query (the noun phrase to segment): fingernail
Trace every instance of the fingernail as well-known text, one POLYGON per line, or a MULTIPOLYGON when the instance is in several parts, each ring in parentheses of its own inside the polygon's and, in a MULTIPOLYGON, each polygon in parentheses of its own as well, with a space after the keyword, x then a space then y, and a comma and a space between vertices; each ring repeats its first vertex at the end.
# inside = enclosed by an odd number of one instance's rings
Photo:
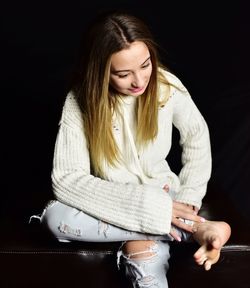
POLYGON ((177 240, 179 242, 181 242, 181 239, 178 235, 177 240))
POLYGON ((193 233, 197 232, 197 228, 195 227, 192 228, 193 233))
POLYGON ((169 187, 166 183, 166 185, 164 185, 163 189, 167 192, 169 192, 169 187))

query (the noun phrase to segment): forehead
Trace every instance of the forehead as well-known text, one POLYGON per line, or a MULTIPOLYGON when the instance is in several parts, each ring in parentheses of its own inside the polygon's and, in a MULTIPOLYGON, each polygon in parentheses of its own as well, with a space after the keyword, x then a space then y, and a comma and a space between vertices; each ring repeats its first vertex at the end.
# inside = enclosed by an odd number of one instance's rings
POLYGON ((147 45, 144 42, 136 41, 132 43, 131 43, 129 47, 118 52, 113 54, 111 57, 111 67, 116 70, 130 70, 134 67, 142 65, 145 61, 150 55, 147 45))

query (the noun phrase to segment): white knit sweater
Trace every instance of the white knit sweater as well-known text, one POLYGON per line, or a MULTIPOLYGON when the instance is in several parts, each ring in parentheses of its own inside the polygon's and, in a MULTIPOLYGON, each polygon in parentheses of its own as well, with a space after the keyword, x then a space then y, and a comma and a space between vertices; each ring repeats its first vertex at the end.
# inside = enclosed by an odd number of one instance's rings
MULTIPOLYGON (((164 234, 169 233, 171 225, 172 207, 172 199, 199 207, 206 192, 207 185, 211 172, 211 155, 209 133, 206 123, 184 86, 174 75, 168 72, 164 72, 169 82, 180 88, 180 90, 171 86, 171 95, 165 106, 159 109, 158 124, 158 134, 155 140, 142 151, 138 151, 134 139, 135 132, 134 121, 135 114, 134 109, 136 98, 129 96, 125 96, 121 104, 124 111, 124 118, 113 117, 113 133, 123 157, 123 163, 115 168, 107 166, 105 180, 92 176, 90 170, 90 159, 85 138, 82 119, 80 110, 73 94, 68 94, 64 105, 55 147, 52 175, 52 182, 54 194, 57 200, 83 211, 99 219, 129 230, 155 234, 164 234), (165 159, 171 147, 172 124, 180 131, 180 143, 182 147, 182 160, 183 166, 178 176, 173 173, 165 159), (169 185, 172 193, 167 193, 162 189, 165 184, 169 185)), ((161 86, 162 98, 164 91, 161 86)))

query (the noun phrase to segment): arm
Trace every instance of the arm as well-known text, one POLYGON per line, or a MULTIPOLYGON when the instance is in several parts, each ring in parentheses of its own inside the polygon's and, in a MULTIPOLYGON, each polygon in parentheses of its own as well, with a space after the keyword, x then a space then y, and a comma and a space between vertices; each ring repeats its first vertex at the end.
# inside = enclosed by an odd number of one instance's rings
POLYGON ((211 175, 211 153, 209 131, 206 122, 191 98, 188 92, 183 85, 178 84, 182 86, 180 92, 177 88, 174 92, 174 105, 173 124, 176 126, 180 133, 180 144, 182 147, 182 162, 183 166, 179 174, 180 188, 174 200, 184 203, 196 206, 196 207, 200 208, 202 200, 206 192, 208 182, 211 175))
POLYGON ((163 189, 147 185, 125 184, 107 181, 91 175, 90 168, 90 160, 83 128, 80 112, 75 100, 70 96, 66 101, 63 111, 55 146, 52 174, 52 182, 54 194, 59 201, 83 211, 97 218, 107 222, 129 230, 155 234, 167 234, 170 230, 172 211, 172 201, 168 194, 163 189))

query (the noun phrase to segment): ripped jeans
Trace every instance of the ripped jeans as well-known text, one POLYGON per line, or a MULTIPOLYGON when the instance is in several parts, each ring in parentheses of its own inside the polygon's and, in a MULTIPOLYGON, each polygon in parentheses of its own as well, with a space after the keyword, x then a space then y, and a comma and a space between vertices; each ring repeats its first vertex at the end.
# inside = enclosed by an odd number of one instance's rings
MULTIPOLYGON (((126 275, 132 282, 134 287, 150 287, 167 288, 168 286, 166 274, 168 269, 168 260, 170 256, 169 251, 169 241, 173 241, 173 238, 169 235, 152 235, 129 231, 112 225, 97 219, 77 209, 66 205, 58 201, 50 201, 41 216, 34 215, 30 217, 39 218, 41 223, 61 242, 79 241, 92 242, 123 242, 117 253, 117 259, 118 269, 120 264, 124 265, 126 275), (143 251, 127 255, 122 250, 123 245, 130 240, 153 240, 154 244, 145 251, 143 251), (136 254, 141 254, 142 257, 132 257, 136 254), (143 256, 147 252, 151 252, 150 256, 143 256)), ((189 233, 180 231, 182 239, 184 240, 189 238, 189 233)))

